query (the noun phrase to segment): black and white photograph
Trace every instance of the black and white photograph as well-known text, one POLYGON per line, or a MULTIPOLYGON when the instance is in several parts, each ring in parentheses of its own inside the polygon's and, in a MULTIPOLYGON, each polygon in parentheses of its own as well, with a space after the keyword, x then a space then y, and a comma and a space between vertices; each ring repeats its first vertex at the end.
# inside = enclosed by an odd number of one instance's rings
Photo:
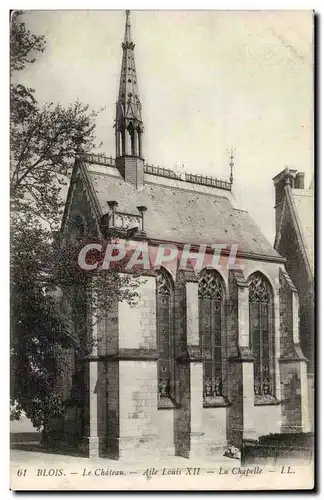
POLYGON ((314 217, 315 203, 314 144, 314 10, 32 10, 8 11, 10 30, 10 488, 14 491, 195 490, 199 491, 308 490, 314 489, 315 323, 314 217))

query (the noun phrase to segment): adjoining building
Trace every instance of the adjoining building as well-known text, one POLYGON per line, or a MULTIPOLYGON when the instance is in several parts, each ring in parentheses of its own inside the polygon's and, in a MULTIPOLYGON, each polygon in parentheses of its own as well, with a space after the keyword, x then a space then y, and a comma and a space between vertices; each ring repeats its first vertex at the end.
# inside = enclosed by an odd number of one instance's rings
POLYGON ((313 402, 314 376, 314 328, 315 324, 314 311, 314 229, 314 178, 309 187, 305 189, 305 173, 286 168, 273 178, 275 190, 276 233, 274 247, 286 260, 286 268, 292 280, 298 291, 300 307, 299 312, 299 327, 301 348, 308 361, 309 396, 313 402))

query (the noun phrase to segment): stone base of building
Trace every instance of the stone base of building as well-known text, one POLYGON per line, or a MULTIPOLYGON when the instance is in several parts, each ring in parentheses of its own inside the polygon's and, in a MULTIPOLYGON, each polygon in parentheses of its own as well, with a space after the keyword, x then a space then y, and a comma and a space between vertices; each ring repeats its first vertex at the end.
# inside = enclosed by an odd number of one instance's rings
POLYGON ((189 459, 202 457, 204 454, 204 434, 196 432, 197 433, 184 434, 180 435, 180 438, 175 452, 176 456, 178 456, 189 459))
POLYGON ((106 439, 102 437, 101 438, 97 437, 83 437, 78 444, 78 450, 81 454, 86 456, 89 458, 98 458, 107 456, 106 451, 106 439))
MULTIPOLYGON (((203 433, 193 433, 187 437, 187 445, 177 449, 173 446, 167 446, 161 447, 159 436, 135 437, 113 438, 84 437, 77 443, 75 443, 75 447, 81 454, 90 458, 109 458, 115 460, 131 461, 135 460, 138 461, 151 459, 154 460, 177 456, 188 459, 209 458, 223 454, 228 447, 228 443, 226 439, 206 439, 203 433)), ((66 445, 66 443, 62 443, 62 446, 66 445)))
POLYGON ((105 456, 117 460, 121 459, 130 461, 134 460, 138 461, 142 459, 159 459, 159 458, 175 456, 175 450, 174 446, 165 446, 161 447, 160 438, 156 435, 152 435, 148 436, 134 436, 110 438, 106 438, 105 456))
POLYGON ((214 456, 218 456, 226 451, 228 444, 227 440, 224 438, 225 439, 210 440, 206 440, 204 443, 204 456, 210 458, 214 456))
POLYGON ((189 459, 202 458, 211 458, 214 456, 218 456, 224 453, 227 448, 228 444, 226 438, 222 439, 218 438, 219 439, 208 438, 202 433, 192 433, 188 435, 183 435, 183 439, 181 443, 177 446, 175 455, 178 456, 189 459))
POLYGON ((228 444, 232 446, 234 446, 238 448, 241 448, 242 444, 245 443, 255 443, 258 441, 258 437, 253 429, 244 429, 246 430, 232 428, 231 431, 231 438, 228 444))
POLYGON ((302 433, 304 432, 302 426, 300 425, 296 425, 282 424, 281 429, 281 434, 285 434, 302 433))

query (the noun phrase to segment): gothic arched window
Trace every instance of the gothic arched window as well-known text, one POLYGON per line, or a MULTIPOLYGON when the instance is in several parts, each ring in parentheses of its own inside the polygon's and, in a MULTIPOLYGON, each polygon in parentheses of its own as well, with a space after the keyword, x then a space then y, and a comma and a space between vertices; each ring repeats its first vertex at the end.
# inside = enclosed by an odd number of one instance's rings
POLYGON ((173 316, 172 312, 173 304, 173 289, 170 277, 167 272, 162 267, 157 274, 156 282, 157 312, 157 334, 158 356, 158 392, 160 398, 171 398, 173 363, 173 316))
POLYGON ((249 280, 249 311, 250 347, 254 360, 254 392, 256 397, 260 397, 273 395, 274 387, 273 388, 272 351, 272 340, 271 336, 272 326, 273 304, 271 287, 266 278, 260 273, 254 273, 249 280))
POLYGON ((222 360, 222 348, 223 308, 224 290, 221 276, 215 271, 209 270, 205 270, 200 274, 198 291, 199 303, 199 330, 202 353, 203 365, 203 393, 204 399, 222 397, 223 393, 222 360))

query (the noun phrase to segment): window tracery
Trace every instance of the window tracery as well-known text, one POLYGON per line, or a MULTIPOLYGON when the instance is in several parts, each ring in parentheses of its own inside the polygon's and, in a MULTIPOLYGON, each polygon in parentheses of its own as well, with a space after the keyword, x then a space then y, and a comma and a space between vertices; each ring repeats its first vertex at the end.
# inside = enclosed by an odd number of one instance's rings
POLYGON ((199 307, 199 329, 203 363, 203 395, 205 399, 223 397, 222 354, 223 344, 222 346, 223 306, 224 295, 223 288, 222 279, 218 273, 210 270, 206 270, 200 275, 198 287, 199 307))
POLYGON ((157 305, 157 333, 158 355, 158 392, 160 398, 171 398, 171 381, 173 369, 173 347, 172 342, 173 336, 172 325, 173 317, 172 310, 173 306, 172 299, 172 292, 173 290, 170 278, 165 270, 161 268, 156 277, 157 305))
POLYGON ((254 360, 254 392, 256 397, 270 397, 273 393, 273 384, 271 370, 272 357, 271 346, 271 337, 272 311, 273 306, 271 289, 267 280, 259 273, 255 273, 249 281, 249 299, 250 347, 254 360))

